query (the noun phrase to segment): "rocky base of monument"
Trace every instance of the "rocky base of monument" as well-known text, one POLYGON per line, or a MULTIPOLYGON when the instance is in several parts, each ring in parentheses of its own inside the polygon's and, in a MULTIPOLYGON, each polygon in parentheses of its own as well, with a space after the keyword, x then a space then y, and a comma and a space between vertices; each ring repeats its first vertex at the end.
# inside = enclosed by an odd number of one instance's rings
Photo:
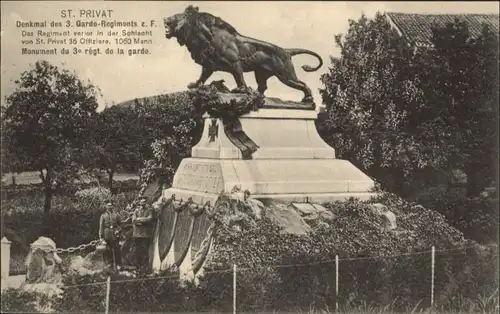
POLYGON ((443 216, 436 212, 415 204, 408 203, 395 196, 383 194, 369 201, 361 201, 353 199, 348 201, 323 204, 306 204, 284 203, 272 201, 263 203, 263 207, 258 220, 253 212, 246 209, 236 212, 233 206, 218 206, 220 220, 216 224, 215 237, 212 254, 207 257, 205 269, 215 269, 235 262, 242 267, 252 267, 290 263, 295 259, 300 259, 312 261, 329 260, 337 255, 341 258, 378 257, 383 258, 402 254, 429 250, 433 245, 438 248, 466 247, 476 244, 464 238, 462 233, 448 224, 443 216))

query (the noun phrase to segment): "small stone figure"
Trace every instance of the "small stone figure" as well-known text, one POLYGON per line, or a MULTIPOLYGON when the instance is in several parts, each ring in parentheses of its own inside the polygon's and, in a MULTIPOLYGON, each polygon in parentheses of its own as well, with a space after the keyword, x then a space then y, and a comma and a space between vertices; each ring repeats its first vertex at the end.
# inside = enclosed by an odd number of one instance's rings
POLYGON ((61 279, 61 272, 59 267, 62 262, 56 251, 56 245, 54 241, 46 237, 40 237, 30 245, 30 251, 27 257, 26 262, 27 270, 25 283, 29 284, 48 283, 58 283, 61 279))
POLYGON ((100 239, 105 241, 106 245, 106 250, 104 253, 104 258, 108 267, 120 269, 122 264, 121 257, 121 250, 117 233, 122 222, 119 214, 115 212, 112 200, 108 199, 105 204, 106 211, 102 214, 100 218, 99 229, 99 235, 100 239))
POLYGON ((136 265, 138 272, 144 274, 150 271, 149 254, 149 250, 154 233, 154 228, 153 219, 155 215, 152 207, 147 202, 147 198, 143 196, 139 200, 138 208, 136 210, 132 218, 133 228, 133 236, 135 244, 136 256, 136 265))
POLYGON ((233 75, 237 85, 231 92, 236 93, 248 93, 249 89, 246 85, 243 72, 254 72, 258 87, 258 91, 263 94, 267 88, 267 80, 275 75, 284 84, 292 88, 299 90, 304 93, 303 103, 313 103, 312 93, 308 86, 297 78, 292 60, 292 56, 300 54, 308 54, 317 58, 320 64, 316 67, 302 66, 304 70, 308 72, 317 71, 323 64, 322 58, 316 53, 305 49, 285 49, 267 42, 241 35, 228 23, 219 18, 207 13, 199 12, 197 7, 188 6, 183 13, 176 14, 164 19, 165 35, 167 39, 175 37, 181 46, 186 45, 194 61, 202 66, 202 73, 197 81, 189 84, 187 88, 198 88, 204 84, 215 71, 227 72, 233 75))

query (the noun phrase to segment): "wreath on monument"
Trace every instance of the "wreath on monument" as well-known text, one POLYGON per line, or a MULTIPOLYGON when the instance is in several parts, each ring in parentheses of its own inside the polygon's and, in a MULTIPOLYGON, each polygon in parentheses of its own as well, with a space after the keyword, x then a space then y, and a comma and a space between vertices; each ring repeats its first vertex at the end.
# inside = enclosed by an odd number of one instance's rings
POLYGON ((228 88, 224 84, 224 80, 210 82, 211 83, 189 91, 197 114, 202 115, 207 112, 212 118, 221 119, 224 126, 224 132, 229 139, 242 153, 243 159, 251 159, 252 154, 259 148, 257 144, 250 139, 241 128, 241 125, 238 118, 242 115, 263 107, 265 103, 265 99, 262 94, 249 88, 247 94, 238 94, 230 93, 228 88))
POLYGON ((229 94, 229 90, 224 85, 222 80, 220 81, 214 81, 208 85, 204 85, 199 88, 191 90, 189 92, 193 98, 193 102, 197 113, 200 114, 208 113, 211 117, 226 120, 233 120, 244 114, 257 110, 263 107, 265 100, 262 94, 249 88, 248 94, 231 94, 236 96, 227 101, 222 99, 221 94, 229 94))

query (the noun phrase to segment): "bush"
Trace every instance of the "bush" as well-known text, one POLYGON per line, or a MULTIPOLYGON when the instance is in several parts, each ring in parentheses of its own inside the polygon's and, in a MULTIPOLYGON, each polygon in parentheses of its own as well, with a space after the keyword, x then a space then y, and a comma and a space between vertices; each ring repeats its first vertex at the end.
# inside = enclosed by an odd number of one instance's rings
POLYGON ((13 313, 17 312, 24 313, 28 313, 37 312, 36 305, 37 295, 34 293, 24 291, 11 288, 2 291, 1 306, 1 313, 13 313))
POLYGON ((499 222, 498 197, 486 197, 468 198, 461 194, 453 194, 446 192, 438 191, 434 191, 426 195, 424 195, 416 199, 417 202, 444 215, 447 219, 448 223, 464 233, 466 237, 478 242, 483 243, 498 242, 499 222))
MULTIPOLYGON (((224 274, 214 274, 207 276, 198 287, 190 283, 181 286, 177 278, 165 278, 161 277, 151 278, 138 278, 134 280, 124 275, 116 274, 111 274, 110 311, 117 312, 192 312, 198 309, 218 311, 230 311, 232 304, 232 277, 230 273, 224 274)), ((60 312, 102 312, 105 306, 106 274, 96 274, 98 275, 70 278, 66 278, 63 298, 57 301, 55 307, 60 312)))
MULTIPOLYGON (((232 304, 232 264, 238 264, 237 285, 238 311, 290 311, 333 308, 337 300, 342 308, 376 308, 389 306, 391 310, 398 311, 428 307, 431 281, 430 247, 434 245, 436 249, 435 278, 435 303, 438 309, 449 311, 463 310, 465 302, 474 302, 474 309, 490 309, 498 305, 498 270, 495 266, 498 260, 498 249, 497 245, 481 246, 464 238, 462 233, 447 224, 443 215, 415 204, 406 202, 391 194, 383 194, 374 201, 384 203, 397 217, 398 229, 386 232, 380 226, 380 219, 366 203, 353 200, 343 203, 324 204, 335 217, 334 221, 321 220, 311 225, 313 231, 307 236, 282 233, 283 229, 265 215, 258 222, 245 213, 245 208, 221 205, 213 216, 216 226, 216 240, 211 254, 205 264, 205 276, 198 287, 192 284, 181 286, 176 278, 149 278, 136 281, 122 275, 112 275, 111 299, 110 310, 120 312, 136 312, 230 311, 232 304), (340 257, 339 280, 339 299, 335 300, 335 255, 340 257), (234 228, 236 222, 241 228, 234 228)), ((55 304, 58 311, 98 312, 103 311, 106 273, 96 276, 65 279, 66 285, 64 297, 55 304), (92 283, 86 287, 78 285, 92 283)), ((59 233, 67 235, 88 232, 78 243, 87 235, 90 241, 95 234, 77 225, 61 224, 59 233)), ((79 221, 74 218, 62 215, 76 212, 54 212, 63 221, 79 221)), ((272 211, 274 204, 269 204, 263 213, 272 211)), ((63 243, 69 239, 55 238, 57 244, 63 243)), ((161 275, 168 276, 177 274, 169 272, 161 275)), ((16 221, 27 221, 17 216, 16 221)), ((97 215, 90 219, 99 219, 97 215)))
POLYGON ((25 290, 20 290, 9 288, 2 292, 2 303, 1 305, 2 313, 36 313, 53 312, 53 303, 58 297, 53 287, 50 291, 43 287, 44 291, 36 290, 27 291, 25 290))
POLYGON ((110 198, 112 195, 110 190, 102 187, 93 187, 91 188, 83 189, 76 192, 75 195, 79 201, 84 201, 82 202, 90 203, 97 202, 102 204, 102 203, 106 201, 106 199, 110 198))

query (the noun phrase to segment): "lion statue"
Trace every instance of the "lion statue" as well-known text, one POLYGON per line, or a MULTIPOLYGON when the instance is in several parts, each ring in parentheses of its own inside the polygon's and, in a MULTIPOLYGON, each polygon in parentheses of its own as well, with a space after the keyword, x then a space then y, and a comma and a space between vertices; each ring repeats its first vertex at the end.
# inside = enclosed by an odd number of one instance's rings
POLYGON ((202 66, 202 71, 198 80, 188 85, 189 89, 201 87, 215 71, 227 72, 233 75, 237 85, 231 92, 236 93, 245 93, 249 91, 244 79, 243 73, 253 71, 258 85, 258 91, 263 94, 267 88, 267 80, 274 75, 284 84, 292 88, 299 90, 304 93, 303 103, 313 103, 313 98, 309 87, 297 78, 292 61, 292 56, 300 54, 309 54, 319 59, 318 67, 302 66, 305 71, 310 72, 317 71, 323 64, 323 60, 317 53, 303 49, 285 49, 267 42, 241 35, 229 24, 221 19, 208 13, 199 12, 198 7, 188 6, 183 13, 176 14, 164 19, 165 35, 168 40, 175 37, 181 46, 186 46, 193 60, 202 66))

